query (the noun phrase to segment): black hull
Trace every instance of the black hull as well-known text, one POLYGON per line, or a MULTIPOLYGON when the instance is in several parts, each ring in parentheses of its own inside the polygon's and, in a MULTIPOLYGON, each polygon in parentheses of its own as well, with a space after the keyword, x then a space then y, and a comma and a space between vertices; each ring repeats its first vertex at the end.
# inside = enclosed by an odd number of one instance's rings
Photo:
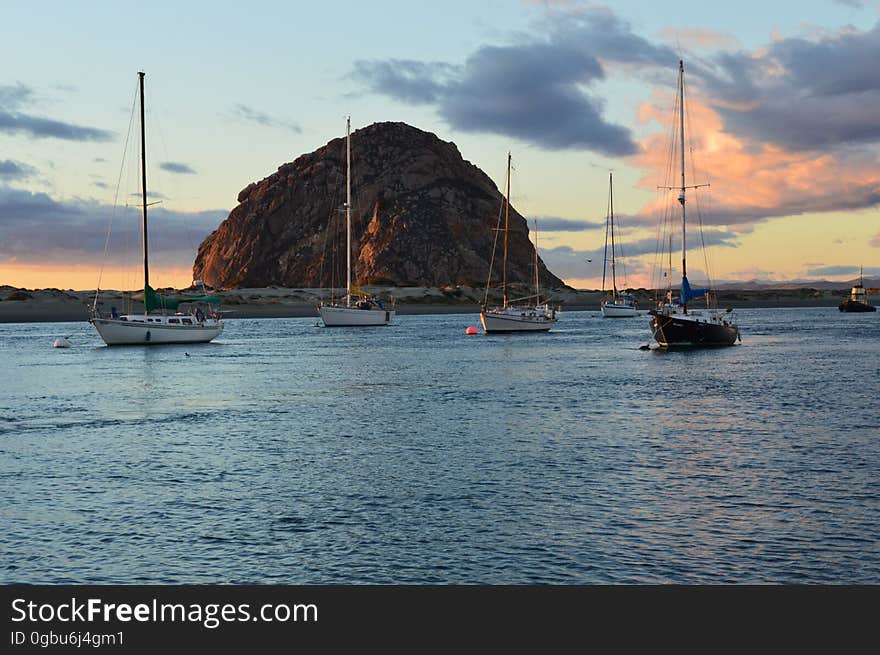
POLYGON ((842 312, 876 312, 876 307, 868 304, 851 300, 846 300, 839 305, 838 309, 842 312))
POLYGON ((679 315, 668 316, 653 311, 649 311, 654 338, 661 347, 666 348, 719 347, 734 345, 739 337, 738 327, 731 325, 723 325, 695 320, 679 315))

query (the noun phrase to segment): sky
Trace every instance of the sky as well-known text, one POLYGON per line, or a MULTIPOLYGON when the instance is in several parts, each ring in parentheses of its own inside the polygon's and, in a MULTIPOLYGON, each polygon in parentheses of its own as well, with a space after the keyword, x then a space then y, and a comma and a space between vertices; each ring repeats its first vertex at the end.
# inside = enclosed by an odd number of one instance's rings
MULTIPOLYGON (((138 69, 146 72, 148 184, 151 194, 151 284, 187 287, 197 246, 229 214, 241 189, 344 133, 345 116, 351 116, 353 130, 379 121, 402 121, 438 135, 503 186, 508 149, 513 155, 512 204, 539 227, 541 255, 552 271, 577 288, 601 287, 609 172, 614 173, 614 202, 627 286, 650 286, 665 193, 656 188, 668 183, 668 154, 679 57, 685 60, 689 146, 695 165, 688 182, 711 184, 693 194, 689 207, 698 208, 706 252, 689 255, 692 283, 711 275, 714 281, 852 279, 863 265, 866 276, 880 274, 880 0, 818 0, 795 3, 613 2, 507 0, 422 2, 163 2, 3 2, 0 81, 0 284, 37 288, 137 288, 141 280, 137 169, 130 126, 138 69)), ((688 241, 698 242, 694 225, 688 241)))

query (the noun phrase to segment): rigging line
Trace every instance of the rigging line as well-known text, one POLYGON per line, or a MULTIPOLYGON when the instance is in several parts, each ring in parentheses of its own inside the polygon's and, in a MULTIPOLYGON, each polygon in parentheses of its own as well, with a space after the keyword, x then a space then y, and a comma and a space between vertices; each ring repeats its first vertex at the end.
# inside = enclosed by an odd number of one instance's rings
POLYGON ((318 283, 320 286, 325 278, 325 273, 324 273, 327 262, 327 246, 330 229, 329 231, 332 215, 328 217, 328 224, 324 231, 324 236, 319 271, 320 270, 318 283))
MULTIPOLYGON (((663 260, 663 256, 667 249, 667 243, 671 244, 671 239, 675 229, 674 216, 675 203, 672 199, 672 188, 675 174, 674 169, 678 149, 679 121, 673 119, 667 145, 666 168, 664 172, 664 196, 662 202, 662 221, 659 232, 660 236, 658 243, 658 254, 661 263, 658 269, 658 290, 665 286, 666 290, 671 289, 672 271, 663 260), (661 284, 665 276, 666 285, 661 284), (663 276, 659 275, 660 270, 664 271, 663 276)), ((675 93, 673 97, 672 117, 677 116, 680 109, 679 94, 675 93)))
POLYGON ((131 133, 131 129, 134 118, 137 98, 137 90, 132 101, 130 119, 123 150, 123 157, 120 166, 114 198, 113 207, 109 221, 102 259, 93 307, 93 311, 96 309, 100 292, 103 274, 106 262, 113 222, 115 217, 118 206, 118 201, 122 178, 126 159, 125 154, 127 150, 131 133))
POLYGON ((499 205, 498 217, 494 231, 494 237, 492 253, 490 259, 489 273, 484 296, 484 307, 488 307, 488 296, 491 283, 492 275, 500 230, 501 220, 503 215, 504 203, 503 195, 499 190, 499 194, 501 197, 501 201, 499 205))
POLYGON ((611 191, 609 186, 609 194, 606 200, 606 221, 605 240, 603 256, 602 292, 605 292, 607 261, 608 240, 609 232, 610 198, 611 191))
POLYGON ((321 272, 321 284, 325 284, 329 290, 328 302, 332 304, 335 300, 335 293, 337 278, 338 242, 339 238, 338 231, 338 222, 341 215, 339 207, 339 195, 340 189, 344 184, 344 174, 338 173, 334 179, 333 190, 330 200, 329 211, 325 233, 321 272))
POLYGON ((700 230, 701 245, 703 252, 704 265, 705 267, 708 286, 710 290, 714 289, 713 276, 710 266, 708 256, 707 249, 703 232, 703 224, 702 215, 699 200, 697 204, 698 209, 697 213, 698 217, 698 222, 700 230))
POLYGON ((113 221, 116 217, 116 211, 119 206, 119 190, 122 185, 122 175, 125 168, 125 155, 128 150, 128 141, 131 136, 131 126, 134 121, 135 109, 137 105, 137 82, 135 82, 135 93, 131 103, 131 113, 128 119, 128 130, 125 135, 125 144, 122 148, 122 160, 119 164, 119 174, 116 178, 116 190, 113 196, 113 209, 110 213, 110 219, 107 225, 107 235, 104 240, 104 254, 101 260, 101 268, 98 274, 98 285, 95 291, 95 301, 92 306, 93 311, 98 308, 98 298, 101 293, 101 282, 104 276, 104 268, 107 263, 107 253, 110 248, 110 235, 113 229, 113 221))
POLYGON ((335 298, 336 270, 336 249, 337 245, 336 230, 336 219, 339 214, 338 201, 339 189, 343 186, 344 174, 334 174, 326 225, 324 231, 324 235, 318 284, 326 287, 329 291, 327 302, 332 304, 335 298))
MULTIPOLYGON (((153 134, 159 131, 158 124, 158 118, 151 109, 147 109, 145 119, 145 130, 149 133, 151 138, 149 146, 151 152, 155 143, 153 134)), ((150 186, 154 188, 167 188, 166 183, 167 177, 163 173, 161 166, 154 166, 148 172, 152 182, 150 186)), ((154 245, 156 241, 156 229, 151 229, 148 234, 149 244, 149 252, 154 253, 158 252, 154 245)), ((148 203, 148 206, 161 203, 164 198, 159 192, 147 190, 148 202, 151 193, 156 200, 148 203)), ((153 270, 153 283, 161 277, 163 268, 159 267, 153 270)), ((157 219, 156 210, 152 210, 151 219, 154 228, 157 219)), ((159 289, 159 283, 154 283, 152 287, 159 289)), ((163 138, 160 132, 160 143, 163 138)), ((168 160, 167 151, 164 157, 168 160)), ((185 228, 188 221, 184 221, 185 228)))
MULTIPOLYGON (((707 247, 705 241, 703 215, 704 215, 703 206, 703 193, 694 193, 695 206, 700 234, 702 254, 704 262, 704 266, 709 289, 714 289, 713 276, 708 255, 707 247)), ((691 165, 696 180, 698 168, 693 148, 690 149, 691 165)), ((711 191, 707 197, 711 199, 711 191)))
MULTIPOLYGON (((656 288, 654 284, 655 280, 659 282, 659 276, 657 273, 657 256, 659 240, 660 225, 660 221, 658 219, 657 224, 657 234, 655 240, 655 248, 654 257, 652 261, 651 268, 650 283, 653 288, 656 288)), ((659 191, 655 192, 659 197, 659 191)))
MULTIPOLYGON (((700 234, 701 247, 708 287, 713 289, 712 275, 709 263, 707 250, 705 242, 701 200, 702 194, 698 193, 700 185, 695 188, 693 196, 695 200, 695 206, 700 234)), ((692 174, 695 184, 698 184, 699 178, 697 177, 699 169, 698 169, 694 150, 691 143, 689 149, 688 153, 690 161, 692 174)), ((689 134, 693 135, 694 131, 692 127, 691 114, 689 107, 685 110, 685 119, 687 123, 689 134)), ((688 84, 683 82, 685 85, 685 90, 689 93, 688 84)))
MULTIPOLYGON (((658 266, 661 238, 663 214, 660 210, 655 210, 657 213, 655 247, 654 257, 652 263, 651 276, 650 280, 653 288, 659 288, 659 283, 661 279, 658 266), (658 284, 654 285, 655 281, 658 284)), ((655 190, 655 207, 659 208, 660 204, 659 200, 660 196, 660 189, 655 190)))
MULTIPOLYGON (((702 193, 695 193, 694 196, 695 202, 695 206, 700 234, 702 252, 707 279, 709 288, 713 288, 712 277, 712 273, 710 268, 706 244, 705 243, 702 203, 702 193)), ((692 167, 696 170, 695 166, 692 167)))
MULTIPOLYGON (((659 291, 665 286, 667 290, 671 288, 672 270, 666 268, 666 262, 662 260, 673 228, 671 224, 674 204, 670 199, 674 172, 674 165, 678 144, 678 128, 679 122, 673 119, 666 150, 666 164, 663 180, 663 187, 657 187, 656 198, 659 216, 654 266, 654 272, 656 283, 655 289, 659 291), (664 277, 667 284, 663 285, 664 277)), ((676 116, 679 110, 679 94, 675 93, 673 97, 672 117, 676 116)))
MULTIPOLYGON (((347 198, 343 200, 343 192, 346 187, 346 167, 347 155, 345 139, 340 139, 339 149, 339 182, 335 190, 333 207, 339 207, 333 215, 331 287, 331 298, 334 303, 337 298, 336 289, 342 287, 345 276, 344 268, 346 263, 345 250, 343 243, 347 243, 346 232, 345 205, 347 198)), ((339 298, 345 297, 340 295, 339 298)))
MULTIPOLYGON (((617 258, 621 260, 620 265, 623 270, 623 288, 625 291, 628 287, 627 272, 626 257, 622 243, 617 243, 616 246, 617 258)), ((620 235, 620 221, 618 216, 617 221, 617 234, 620 235)))

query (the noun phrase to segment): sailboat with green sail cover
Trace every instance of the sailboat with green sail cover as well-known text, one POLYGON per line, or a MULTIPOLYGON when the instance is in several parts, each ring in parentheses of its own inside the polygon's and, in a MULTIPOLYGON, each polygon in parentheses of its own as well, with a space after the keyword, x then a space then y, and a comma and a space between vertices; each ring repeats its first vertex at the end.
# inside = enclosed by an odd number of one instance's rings
POLYGON ((142 215, 144 274, 144 291, 133 299, 143 301, 144 309, 143 314, 130 313, 119 316, 114 308, 109 316, 104 316, 98 308, 99 289, 90 313, 89 321, 107 345, 141 345, 209 342, 222 333, 224 325, 216 308, 221 300, 213 296, 181 297, 173 298, 160 296, 149 284, 149 269, 145 133, 144 124, 144 73, 139 71, 142 215), (189 308, 188 313, 180 310, 185 306, 189 308))

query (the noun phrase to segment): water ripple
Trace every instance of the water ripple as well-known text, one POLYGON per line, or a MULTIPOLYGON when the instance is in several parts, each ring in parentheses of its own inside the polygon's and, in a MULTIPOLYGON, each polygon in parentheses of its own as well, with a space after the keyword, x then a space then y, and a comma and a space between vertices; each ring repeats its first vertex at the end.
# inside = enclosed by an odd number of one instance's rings
MULTIPOLYGON (((516 338, 463 336, 474 316, 405 316, 392 330, 315 330, 314 319, 233 320, 217 344, 109 349, 86 331, 69 351, 55 350, 45 325, 0 325, 0 358, 9 365, 0 383, 0 465, 2 582, 60 583, 818 583, 880 583, 880 441, 876 436, 880 419, 880 321, 875 317, 841 317, 835 309, 739 310, 745 329, 743 346, 710 352, 661 353, 636 350, 648 337, 645 321, 604 321, 594 312, 566 312, 557 332, 516 338)), ((60 335, 83 326, 52 326, 60 335)))

